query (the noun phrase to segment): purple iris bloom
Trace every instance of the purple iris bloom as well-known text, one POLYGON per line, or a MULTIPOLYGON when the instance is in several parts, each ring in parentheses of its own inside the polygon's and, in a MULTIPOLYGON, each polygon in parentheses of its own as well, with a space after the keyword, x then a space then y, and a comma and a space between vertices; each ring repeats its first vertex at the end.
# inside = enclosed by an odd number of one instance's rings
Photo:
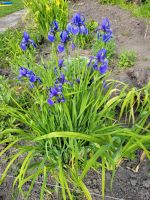
POLYGON ((65 30, 61 32, 60 35, 61 42, 58 46, 57 48, 58 52, 62 53, 63 51, 64 53, 65 47, 65 46, 70 39, 69 34, 70 33, 66 30, 65 30))
POLYGON ((61 42, 65 44, 66 42, 67 44, 67 40, 68 42, 70 38, 69 37, 69 32, 65 30, 61 32, 60 35, 61 42))
POLYGON ((97 59, 93 65, 93 69, 95 70, 98 70, 98 62, 97 59))
MULTIPOLYGON (((40 78, 35 75, 32 71, 27 69, 23 67, 20 67, 19 72, 19 77, 17 78, 21 79, 23 77, 27 77, 31 83, 40 82, 41 83, 42 82, 40 78)), ((31 84, 32 88, 34 85, 31 84)))
POLYGON ((48 98, 48 101, 47 99, 48 104, 52 106, 53 104, 54 106, 54 101, 52 99, 48 98))
POLYGON ((105 18, 102 20, 101 29, 102 30, 105 32, 108 32, 106 31, 110 30, 110 26, 111 26, 108 18, 105 18))
POLYGON ((98 63, 99 62, 103 62, 105 60, 106 56, 106 51, 107 53, 106 49, 100 49, 102 50, 98 51, 97 55, 96 55, 98 63))
POLYGON ((94 70, 99 70, 101 74, 107 73, 106 72, 108 69, 108 60, 106 58, 106 53, 107 53, 106 49, 100 49, 102 50, 98 51, 97 55, 95 57, 91 57, 89 63, 87 64, 88 68, 90 66, 92 66, 94 70))
POLYGON ((48 35, 48 39, 50 42, 54 42, 55 41, 55 37, 54 33, 49 32, 48 35))
POLYGON ((61 84, 65 84, 63 83, 68 82, 65 78, 65 76, 62 72, 59 79, 59 83, 61 84))
POLYGON ((26 51, 26 50, 31 44, 35 49, 37 47, 34 41, 30 39, 30 37, 28 33, 26 32, 23 33, 23 38, 20 44, 21 49, 24 51, 26 51))
POLYGON ((51 86, 50 91, 49 95, 51 97, 49 98, 55 97, 61 94, 62 94, 62 88, 56 86, 55 85, 53 89, 51 86))
POLYGON ((51 104, 51 106, 55 104, 56 103, 66 102, 65 101, 65 99, 62 93, 62 85, 57 85, 56 87, 56 85, 52 88, 53 87, 50 88, 49 97, 47 101, 50 106, 51 104))
POLYGON ((59 26, 58 28, 58 23, 55 19, 51 24, 50 27, 50 31, 48 33, 48 39, 50 42, 54 42, 55 40, 55 35, 58 30, 59 26))
POLYGON ((80 13, 76 13, 75 15, 74 13, 71 23, 68 23, 67 27, 67 31, 72 34, 75 35, 82 34, 86 34, 86 35, 88 34, 88 30, 85 25, 85 19, 80 13))
POLYGON ((74 24, 77 26, 83 25, 85 21, 84 15, 83 17, 80 13, 77 13, 73 15, 72 22, 74 24))
POLYGON ((20 79, 22 76, 26 76, 28 71, 26 68, 22 67, 20 67, 19 71, 19 75, 20 79))
POLYGON ((57 31, 58 31, 59 28, 58 23, 56 20, 54 20, 51 25, 51 30, 52 32, 57 31))
POLYGON ((26 32, 23 33, 23 37, 27 42, 30 38, 30 37, 28 33, 26 32))
POLYGON ((112 37, 112 31, 110 30, 108 31, 102 35, 102 39, 104 43, 107 43, 112 37))
POLYGON ((58 52, 60 53, 64 52, 65 48, 64 44, 59 44, 57 48, 58 52))
POLYGON ((106 72, 108 69, 108 60, 105 60, 102 64, 99 69, 100 73, 102 74, 106 73, 106 72))
POLYGON ((109 21, 108 18, 104 18, 102 21, 102 24, 96 29, 97 33, 98 40, 99 39, 102 37, 103 42, 106 43, 112 38, 113 34, 113 33, 110 26, 111 26, 109 21), (102 33, 97 32, 99 31, 102 31, 102 33))
POLYGON ((64 60, 63 59, 59 59, 58 64, 59 68, 61 69, 62 68, 64 64, 64 60))

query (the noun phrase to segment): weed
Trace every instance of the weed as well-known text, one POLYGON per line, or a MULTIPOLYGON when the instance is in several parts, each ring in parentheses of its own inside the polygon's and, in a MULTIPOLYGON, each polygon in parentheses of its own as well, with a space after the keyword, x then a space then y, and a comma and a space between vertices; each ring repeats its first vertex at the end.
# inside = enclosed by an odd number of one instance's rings
POLYGON ((119 60, 118 65, 120 68, 128 68, 134 66, 136 59, 136 53, 133 51, 126 51, 122 52, 119 56, 119 60))

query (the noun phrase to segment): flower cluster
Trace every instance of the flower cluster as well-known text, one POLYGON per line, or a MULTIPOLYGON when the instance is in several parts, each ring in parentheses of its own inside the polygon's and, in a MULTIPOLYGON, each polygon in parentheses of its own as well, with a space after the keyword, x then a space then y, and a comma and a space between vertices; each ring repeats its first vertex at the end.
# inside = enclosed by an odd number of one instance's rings
POLYGON ((28 69, 24 67, 20 67, 19 72, 19 77, 18 77, 20 81, 22 77, 27 77, 29 80, 31 84, 29 85, 32 87, 34 87, 33 83, 37 82, 41 83, 42 82, 41 79, 34 74, 33 71, 29 70, 28 69))
MULTIPOLYGON (((79 13, 78 13, 74 15, 71 22, 67 24, 66 30, 61 31, 60 36, 60 43, 57 48, 58 52, 61 53, 65 51, 65 47, 68 42, 71 41, 72 41, 72 50, 76 49, 75 48, 75 44, 74 44, 70 35, 72 34, 73 35, 85 34, 86 35, 88 34, 88 30, 85 24, 85 18, 79 13)), ((50 31, 49 31, 48 35, 48 39, 50 42, 54 42, 55 40, 55 35, 57 30, 58 32, 58 23, 54 20, 51 25, 50 31)))
POLYGON ((66 102, 65 101, 65 99, 63 93, 63 86, 65 83, 72 84, 67 80, 66 79, 65 74, 63 74, 61 70, 62 70, 62 68, 64 65, 64 60, 60 59, 58 62, 58 66, 60 71, 60 75, 58 75, 58 73, 57 68, 54 68, 55 76, 56 74, 56 79, 54 87, 50 87, 49 93, 48 104, 52 106, 53 105, 56 103, 66 102))
POLYGON ((95 57, 91 57, 90 62, 89 60, 88 66, 91 66, 92 65, 94 70, 96 70, 100 71, 101 74, 107 73, 106 72, 108 69, 108 60, 106 58, 106 51, 107 53, 106 49, 101 49, 97 54, 95 57))
POLYGON ((79 13, 77 13, 73 16, 72 21, 71 23, 68 23, 67 28, 68 32, 74 35, 82 34, 86 34, 86 35, 88 34, 88 30, 85 24, 85 18, 79 13))
POLYGON ((51 24, 50 27, 50 31, 48 33, 48 39, 50 42, 54 42, 55 40, 55 35, 58 30, 59 30, 58 23, 55 19, 51 24))
POLYGON ((69 32, 66 30, 62 31, 60 34, 60 40, 61 38, 60 42, 62 43, 59 44, 57 50, 58 48, 58 52, 60 52, 60 53, 64 51, 65 50, 65 46, 70 39, 69 32))
POLYGON ((112 37, 113 33, 110 27, 110 23, 108 19, 109 18, 104 18, 102 21, 101 27, 100 25, 96 30, 98 34, 98 38, 99 40, 102 35, 102 39, 104 43, 107 43, 112 37), (103 32, 98 32, 101 31, 103 32))
POLYGON ((63 97, 62 90, 62 85, 57 85, 59 86, 55 85, 52 89, 52 86, 49 91, 49 97, 47 103, 48 101, 48 104, 52 106, 53 105, 56 103, 65 102, 64 95, 63 97))
POLYGON ((31 39, 30 38, 29 34, 26 32, 23 33, 23 38, 20 44, 21 49, 24 51, 26 51, 26 50, 31 44, 35 49, 36 47, 36 46, 35 42, 31 39))

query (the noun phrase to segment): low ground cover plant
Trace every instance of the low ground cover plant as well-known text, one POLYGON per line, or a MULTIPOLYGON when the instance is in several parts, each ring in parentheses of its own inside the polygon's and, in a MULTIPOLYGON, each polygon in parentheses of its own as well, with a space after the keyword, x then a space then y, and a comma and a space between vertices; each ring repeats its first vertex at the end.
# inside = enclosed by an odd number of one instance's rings
POLYGON ((133 51, 123 51, 119 56, 118 66, 121 68, 126 68, 133 67, 135 65, 136 59, 136 53, 133 51))
POLYGON ((9 117, 10 127, 3 125, 1 129, 0 138, 0 143, 3 148, 0 153, 2 160, 6 152, 10 150, 12 154, 4 159, 9 160, 0 180, 1 184, 9 172, 14 161, 18 169, 13 186, 18 188, 25 200, 29 198, 35 183, 39 176, 42 175, 42 183, 40 195, 40 200, 44 199, 45 192, 53 193, 48 185, 49 176, 52 176, 57 185, 61 185, 60 193, 62 199, 74 199, 76 189, 79 188, 88 200, 93 199, 84 182, 84 178, 90 169, 102 169, 102 197, 104 200, 105 192, 105 174, 106 170, 112 170, 113 174, 112 179, 117 167, 124 158, 134 158, 137 149, 142 149, 149 159, 150 157, 149 153, 150 125, 148 122, 150 115, 150 84, 147 85, 140 89, 132 88, 120 81, 108 79, 109 58, 111 57, 111 49, 115 46, 111 43, 112 35, 112 31, 110 23, 108 19, 104 18, 99 26, 95 29, 96 39, 100 45, 100 49, 95 50, 94 55, 89 58, 80 56, 80 52, 75 51, 76 47, 82 43, 89 32, 85 19, 80 13, 76 13, 70 22, 64 27, 59 25, 57 18, 52 20, 47 31, 47 38, 51 46, 51 50, 50 59, 46 61, 41 57, 41 61, 37 63, 33 53, 38 46, 32 36, 24 31, 23 37, 20 41, 20 48, 23 54, 13 64, 13 71, 17 74, 13 90, 8 99, 1 99, 0 116, 4 118, 9 117), (73 59, 68 56, 70 51, 74 51, 76 55, 73 59), (24 191, 24 184, 29 184, 28 191, 24 191))

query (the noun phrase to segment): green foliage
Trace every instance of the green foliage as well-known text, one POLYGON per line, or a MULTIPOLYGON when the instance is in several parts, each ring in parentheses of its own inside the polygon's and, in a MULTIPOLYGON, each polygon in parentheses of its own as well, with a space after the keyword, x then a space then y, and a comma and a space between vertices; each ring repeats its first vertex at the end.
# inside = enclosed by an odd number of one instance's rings
POLYGON ((55 81, 55 77, 52 65, 54 61, 49 65, 45 65, 46 71, 41 64, 30 66, 30 69, 36 69, 36 74, 40 76, 43 82, 41 86, 35 86, 32 90, 25 87, 25 82, 22 83, 23 90, 20 91, 20 97, 26 93, 27 101, 22 104, 19 99, 12 95, 13 105, 11 106, 4 104, 0 109, 0 114, 9 116, 15 119, 14 123, 14 128, 1 131, 1 145, 9 141, 9 145, 0 152, 0 156, 13 147, 17 150, 13 152, 11 159, 4 172, 0 182, 2 182, 7 174, 9 169, 13 163, 19 158, 21 165, 14 183, 22 193, 25 199, 28 198, 39 175, 43 174, 43 184, 41 188, 41 199, 43 199, 44 191, 49 190, 46 185, 46 181, 51 174, 62 187, 62 197, 66 200, 68 195, 70 199, 74 199, 73 194, 77 187, 82 190, 87 199, 92 199, 90 194, 83 181, 88 171, 95 166, 102 169, 102 189, 104 198, 105 182, 105 169, 114 170, 123 158, 133 158, 137 149, 143 149, 150 159, 150 156, 148 151, 150 135, 148 120, 150 116, 150 84, 139 90, 134 88, 130 91, 128 86, 120 82, 114 81, 107 81, 107 89, 103 88, 103 80, 107 77, 100 76, 98 71, 92 72, 90 68, 87 68, 87 60, 82 58, 77 58, 70 60, 65 60, 66 70, 66 79, 70 81, 80 77, 80 84, 73 82, 73 86, 66 83, 63 87, 63 92, 66 99, 65 103, 56 104, 52 107, 47 104, 48 92, 45 88, 53 85, 55 81), (120 107, 120 120, 124 115, 126 116, 125 123, 134 123, 131 128, 125 128, 123 120, 120 122, 119 118, 116 118, 116 109, 120 107), (23 186, 31 179, 28 192, 23 192, 23 186), (74 190, 70 191, 69 186, 70 184, 74 186, 74 190), (97 161, 98 157, 102 159, 102 163, 97 161), (19 127, 24 127, 24 131, 19 127))
POLYGON ((101 39, 97 40, 99 39, 96 39, 92 47, 93 56, 94 55, 96 55, 99 50, 103 48, 105 48, 107 51, 107 58, 110 59, 115 55, 116 51, 116 45, 114 40, 110 40, 109 42, 104 45, 103 41, 101 39))
POLYGON ((3 102, 8 103, 10 100, 11 92, 10 89, 11 91, 10 86, 8 80, 6 79, 2 76, 0 76, 0 102, 3 102))
POLYGON ((100 3, 104 4, 108 4, 119 5, 121 8, 129 10, 133 13, 132 14, 139 17, 150 18, 150 11, 149 13, 150 7, 150 1, 146 1, 140 5, 138 5, 129 1, 129 3, 125 0, 99 0, 100 3))
POLYGON ((2 17, 11 13, 15 12, 24 8, 23 1, 21 0, 11 0, 12 4, 11 6, 0 6, 0 17, 2 17))
POLYGON ((119 56, 119 60, 118 65, 120 68, 128 68, 134 66, 136 59, 136 53, 133 51, 126 51, 122 52, 119 56))
POLYGON ((25 4, 25 5, 29 10, 34 20, 37 25, 37 27, 42 36, 45 36, 47 39, 47 35, 50 28, 50 25, 54 19, 58 21, 60 25, 59 29, 64 29, 66 26, 67 21, 68 23, 68 2, 63 0, 50 0, 52 1, 46 0, 24 0, 25 4))
POLYGON ((9 29, 5 32, 0 34, 0 58, 1 56, 0 64, 1 68, 7 68, 9 66, 9 62, 10 62, 12 58, 17 57, 20 53, 21 55, 21 50, 19 46, 19 43, 21 40, 22 35, 20 31, 16 29, 9 29))
MULTIPOLYGON (((20 47, 20 44, 23 36, 23 32, 21 28, 16 28, 18 29, 9 29, 3 33, 0 33, 0 58, 1 56, 0 64, 0 68, 10 68, 10 65, 13 69, 14 65, 13 67, 14 62, 16 64, 18 59, 19 60, 26 59, 26 63, 29 58, 27 60, 26 56, 20 47), (22 58, 19 58, 20 57, 22 58)), ((26 26, 25 28, 28 32, 30 36, 36 43, 40 43, 41 39, 40 35, 38 31, 35 32, 35 26, 31 27, 26 26)), ((34 51, 32 47, 29 52, 31 59, 31 54, 33 58, 34 51)), ((18 70, 18 65, 17 68, 18 70)))
POLYGON ((98 24, 96 21, 92 20, 86 23, 86 27, 88 28, 88 34, 86 35, 83 34, 76 37, 75 39, 75 43, 80 47, 83 49, 91 48, 95 38, 94 33, 95 29, 97 28, 98 24))
MULTIPOLYGON (((40 194, 40 200, 44 199, 45 192, 54 193, 47 185, 50 176, 52 176, 57 185, 60 184, 61 188, 58 192, 63 199, 73 199, 77 197, 75 193, 78 188, 81 192, 80 198, 92 199, 90 192, 84 183, 84 179, 89 170, 93 168, 102 170, 102 199, 104 199, 105 191, 105 170, 112 170, 114 174, 117 167, 124 158, 134 158, 137 150, 142 149, 150 160, 150 154, 149 150, 150 146, 150 126, 149 122, 150 114, 150 83, 140 89, 132 88, 121 82, 114 80, 108 80, 108 74, 100 75, 99 71, 95 70, 91 67, 87 67, 88 59, 83 57, 69 58, 64 57, 64 66, 60 69, 58 65, 58 56, 56 52, 56 47, 52 43, 51 52, 51 58, 46 62, 41 56, 36 63, 36 53, 31 47, 24 53, 16 45, 16 53, 12 54, 14 59, 11 61, 13 72, 17 73, 18 69, 23 66, 34 72, 42 81, 41 83, 34 83, 34 87, 31 89, 27 77, 23 76, 22 82, 16 79, 10 90, 7 80, 1 77, 2 83, 0 86, 2 90, 1 96, 0 115, 2 120, 0 131, 0 144, 3 148, 1 149, 0 156, 3 161, 6 151, 11 151, 11 155, 5 158, 8 162, 0 180, 0 184, 2 184, 13 164, 17 164, 16 176, 13 187, 17 186, 24 199, 28 199, 39 176, 43 177, 40 194), (47 102, 49 95, 49 88, 54 86, 62 72, 65 76, 66 81, 62 87, 65 102, 56 103, 51 107, 47 102), (28 184, 28 191, 24 191, 24 185, 28 184), (8 118, 6 125, 3 122, 8 118), (107 84, 104 88, 104 80, 107 84), (79 82, 75 81, 80 78, 79 82)), ((114 41, 110 41, 104 46, 101 40, 96 40, 93 46, 93 52, 95 55, 100 48, 105 48, 109 51, 107 55, 110 59, 115 53, 115 45, 114 41)), ((77 38, 76 42, 84 48, 86 43, 92 36, 92 32, 98 24, 93 21, 87 25, 90 31, 90 35, 85 37, 77 38)), ((134 56, 128 52, 122 54, 120 59, 124 66, 131 64, 134 56)), ((49 25, 47 19, 47 14, 38 23, 42 34, 47 34, 47 29, 49 25), (48 23, 44 27, 42 23, 48 23)), ((29 2, 32 10, 37 9, 42 9, 38 15, 40 16, 47 5, 45 0, 33 6, 33 1, 29 2)), ((6 46, 14 45, 14 37, 11 36, 6 46)), ((57 3, 54 7, 55 12, 59 6, 57 3)), ((15 43, 20 44, 20 37, 15 43)), ((34 38, 34 34, 31 31, 31 37, 34 38)), ((62 17, 55 15, 49 15, 55 17, 62 17)), ((21 33, 17 34, 21 37, 21 33)))

